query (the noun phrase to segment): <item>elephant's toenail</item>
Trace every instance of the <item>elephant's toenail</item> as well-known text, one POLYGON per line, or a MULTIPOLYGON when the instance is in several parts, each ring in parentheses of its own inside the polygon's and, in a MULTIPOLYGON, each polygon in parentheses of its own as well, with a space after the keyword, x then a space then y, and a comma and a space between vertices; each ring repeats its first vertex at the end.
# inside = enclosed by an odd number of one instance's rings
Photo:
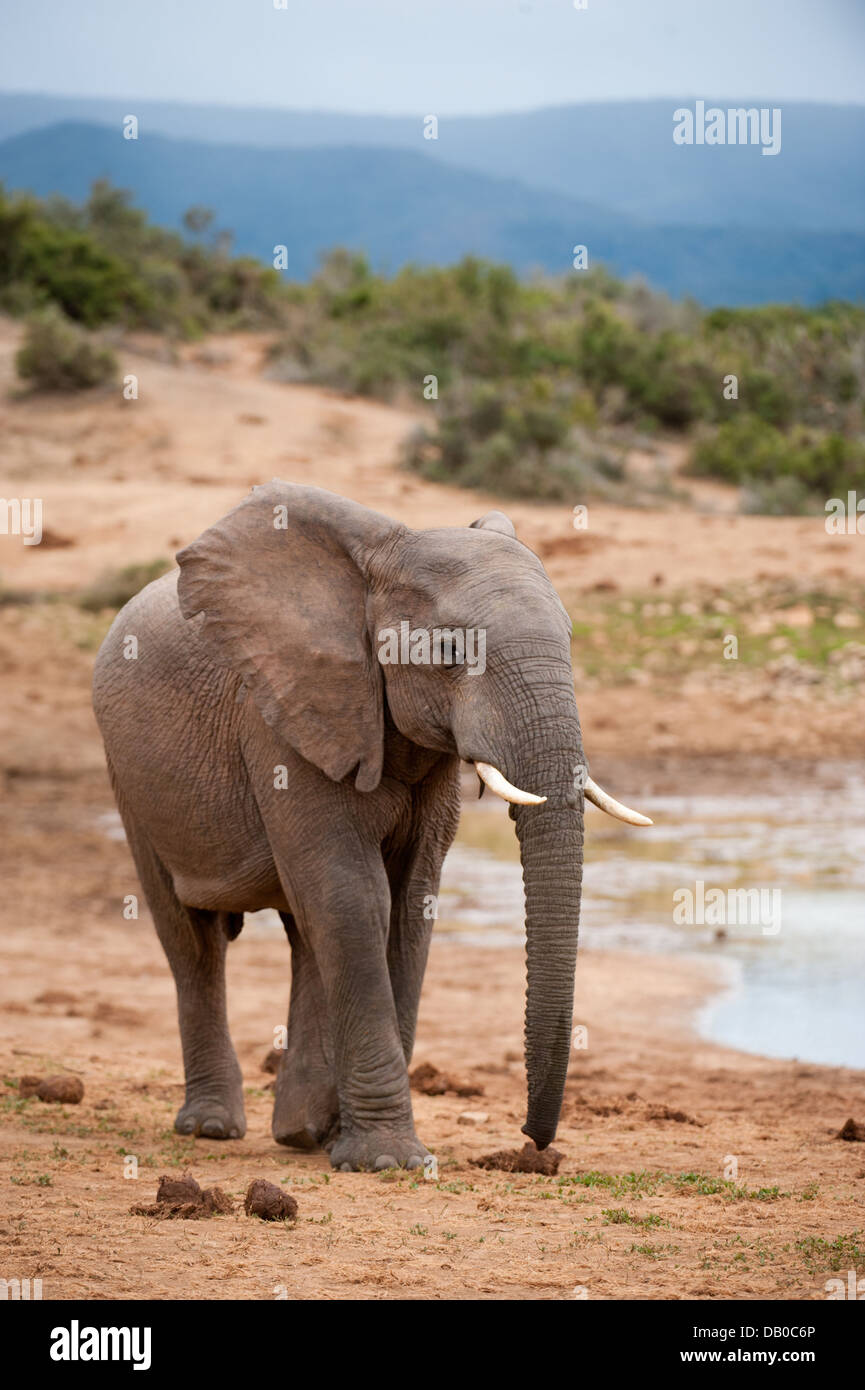
POLYGON ((348 1172, 352 1171, 352 1165, 347 1161, 340 1164, 340 1171, 344 1172, 348 1172))
POLYGON ((407 1168, 411 1170, 419 1168, 423 1166, 423 1157, 419 1155, 411 1155, 407 1161, 407 1168))
POLYGON ((389 1169, 397 1166, 395 1158, 388 1154, 377 1156, 374 1166, 375 1171, 389 1169))

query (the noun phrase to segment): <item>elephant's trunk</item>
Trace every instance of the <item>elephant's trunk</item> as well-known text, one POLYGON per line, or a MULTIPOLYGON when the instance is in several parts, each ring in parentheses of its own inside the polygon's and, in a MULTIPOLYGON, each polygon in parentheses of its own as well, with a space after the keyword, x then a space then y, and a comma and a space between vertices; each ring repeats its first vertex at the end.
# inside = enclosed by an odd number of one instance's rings
POLYGON ((535 748, 518 759, 519 783, 548 798, 543 805, 510 807, 520 845, 525 895, 527 946, 527 990, 525 1024, 525 1056, 528 1086, 528 1114, 523 1131, 542 1149, 556 1136, 571 1045, 574 983, 578 938, 583 856, 583 800, 578 771, 584 763, 572 686, 568 693, 573 717, 536 735, 535 748))

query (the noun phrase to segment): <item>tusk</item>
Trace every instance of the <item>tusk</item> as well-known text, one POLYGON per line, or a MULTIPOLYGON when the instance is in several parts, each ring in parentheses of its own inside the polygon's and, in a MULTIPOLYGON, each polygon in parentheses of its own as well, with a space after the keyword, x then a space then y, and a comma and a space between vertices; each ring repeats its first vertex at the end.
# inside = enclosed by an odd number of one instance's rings
POLYGON ((486 784, 492 792, 508 802, 523 805, 536 805, 545 802, 547 798, 524 791, 510 784, 499 770, 492 765, 482 762, 475 762, 475 767, 482 782, 486 784))
POLYGON ((653 825, 653 821, 647 817, 626 807, 611 796, 589 777, 587 777, 584 788, 585 797, 600 809, 615 818, 632 825, 639 826, 653 825))

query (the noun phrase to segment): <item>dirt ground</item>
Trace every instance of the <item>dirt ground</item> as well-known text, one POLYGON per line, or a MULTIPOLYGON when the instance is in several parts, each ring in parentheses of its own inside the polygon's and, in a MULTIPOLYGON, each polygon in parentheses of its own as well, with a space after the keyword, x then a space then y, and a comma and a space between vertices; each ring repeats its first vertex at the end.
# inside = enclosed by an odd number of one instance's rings
MULTIPOLYGON (((43 497, 47 545, 23 547, 18 537, 0 536, 0 583, 15 601, 0 604, 0 1024, 0 1278, 42 1278, 44 1298, 824 1299, 826 1279, 865 1271, 865 1147, 835 1137, 849 1116, 865 1122, 865 1073, 753 1057, 697 1040, 693 1011, 718 984, 706 963, 586 951, 578 966, 575 1020, 588 1027, 589 1048, 574 1051, 557 1147, 563 1156, 555 1177, 482 1170, 471 1159, 520 1145, 525 1093, 522 1053, 522 952, 434 943, 423 999, 415 1063, 427 1061, 483 1088, 482 1096, 415 1096, 417 1131, 439 1159, 439 1175, 332 1173, 325 1155, 285 1151, 269 1139, 270 1078, 260 1067, 288 1003, 289 949, 280 938, 247 929, 229 951, 230 1019, 247 1086, 248 1137, 222 1144, 184 1139, 171 1130, 183 1089, 172 982, 148 918, 124 921, 121 900, 138 887, 125 844, 107 833, 112 802, 89 702, 89 672, 108 615, 82 612, 74 595, 107 570, 170 556, 259 482, 275 475, 330 487, 419 527, 467 523, 496 500, 423 483, 400 472, 393 460, 412 413, 267 381, 258 372, 261 344, 250 338, 214 341, 171 364, 154 343, 124 353, 124 369, 139 376, 139 401, 16 398, 11 366, 17 330, 0 322, 0 494, 43 497), (153 1202, 160 1174, 188 1170, 231 1196, 236 1212, 193 1223, 131 1215, 130 1207, 153 1202), (295 1225, 269 1225, 243 1215, 243 1193, 257 1176, 282 1184, 299 1202, 295 1225), (81 1105, 56 1106, 17 1095, 21 1075, 79 1074, 86 1089, 81 1105)), ((781 785, 805 777, 832 786, 833 767, 863 757, 861 691, 830 700, 794 687, 765 694, 712 687, 602 686, 577 692, 593 773, 636 806, 641 793, 781 785)), ((563 594, 640 594, 788 578, 850 593, 865 581, 865 547, 859 537, 827 537, 819 520, 735 516, 719 491, 714 512, 593 507, 588 540, 563 506, 508 505, 521 537, 538 550, 563 594)))

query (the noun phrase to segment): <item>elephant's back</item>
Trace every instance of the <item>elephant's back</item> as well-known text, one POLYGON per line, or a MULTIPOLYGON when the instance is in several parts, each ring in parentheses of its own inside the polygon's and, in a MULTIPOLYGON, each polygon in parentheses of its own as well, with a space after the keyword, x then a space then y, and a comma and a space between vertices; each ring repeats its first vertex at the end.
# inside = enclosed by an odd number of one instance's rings
POLYGON ((158 745, 163 731, 175 728, 178 720, 207 704, 207 693, 224 684, 226 674, 215 669, 199 636, 201 619, 184 620, 177 599, 178 570, 174 570, 147 585, 118 612, 97 654, 93 679, 93 707, 110 756, 114 739, 128 740, 132 732, 158 745))
POLYGON ((149 584, 131 599, 119 610, 98 651, 93 673, 93 702, 99 724, 119 691, 134 689, 138 682, 125 680, 131 672, 141 673, 152 666, 157 659, 163 664, 172 646, 172 628, 182 621, 177 599, 177 582, 179 571, 174 570, 149 584), (143 661, 143 666, 132 665, 143 661))

